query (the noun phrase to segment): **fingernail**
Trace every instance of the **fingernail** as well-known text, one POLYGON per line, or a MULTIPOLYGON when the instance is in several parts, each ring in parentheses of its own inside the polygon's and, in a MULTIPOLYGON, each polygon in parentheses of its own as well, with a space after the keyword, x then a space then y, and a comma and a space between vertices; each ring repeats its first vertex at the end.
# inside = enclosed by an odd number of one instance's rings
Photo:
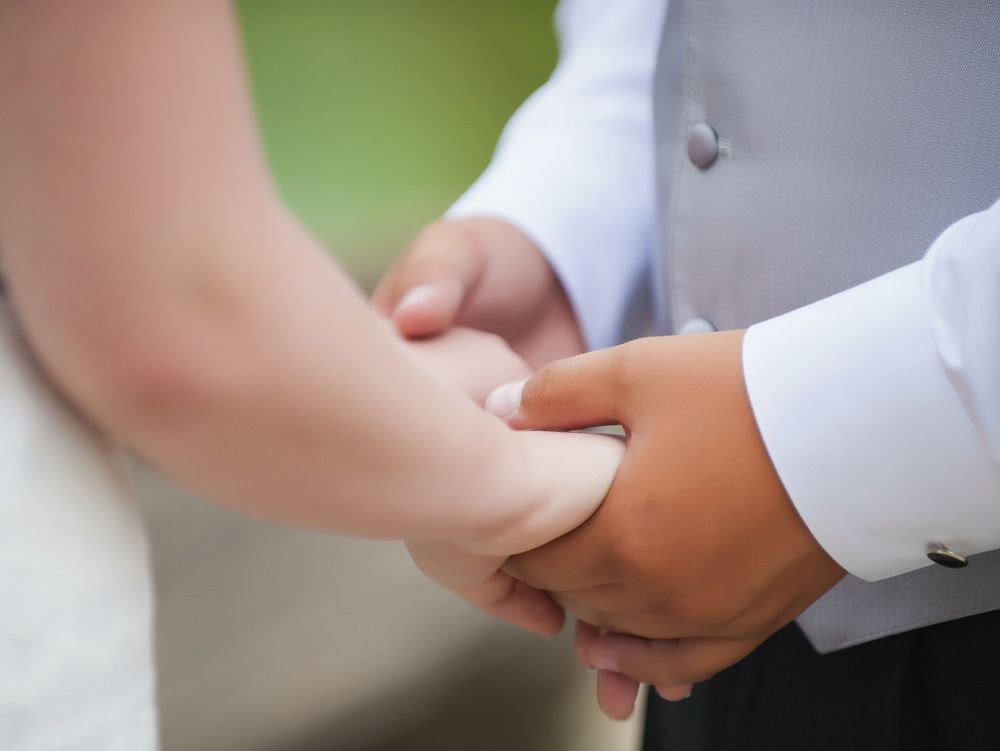
POLYGON ((621 672, 619 663, 615 656, 609 653, 602 653, 597 650, 592 650, 590 656, 590 661, 592 665, 598 669, 614 672, 621 672))
POLYGON ((394 312, 397 313, 403 312, 408 308, 422 305, 434 298, 437 294, 437 290, 433 284, 421 284, 410 289, 402 298, 397 305, 394 312))
POLYGON ((519 381, 508 383, 498 387, 491 392, 484 403, 484 407, 487 412, 501 418, 507 418, 516 413, 520 406, 524 387, 527 378, 519 381))

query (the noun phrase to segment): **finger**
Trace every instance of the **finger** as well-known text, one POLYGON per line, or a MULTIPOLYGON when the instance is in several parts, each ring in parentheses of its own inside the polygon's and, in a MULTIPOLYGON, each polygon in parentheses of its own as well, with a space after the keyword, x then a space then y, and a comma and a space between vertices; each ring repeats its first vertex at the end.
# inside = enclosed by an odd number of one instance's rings
POLYGON ((584 621, 578 619, 576 622, 575 637, 575 648, 578 658, 585 669, 590 670, 595 670, 595 668, 589 660, 589 647, 591 643, 600 633, 596 627, 584 621))
POLYGON ((604 714, 613 720, 627 720, 633 713, 639 688, 639 683, 631 678, 619 673, 607 671, 599 671, 597 684, 598 704, 604 714))
POLYGON ((627 345, 588 353, 550 363, 525 382, 507 384, 496 389, 487 399, 486 409, 518 429, 543 430, 569 430, 609 424, 628 424, 627 404, 629 375, 626 355, 630 352, 627 345))
POLYGON ((554 636, 561 631, 565 617, 563 610, 543 591, 535 589, 499 571, 487 580, 471 587, 454 590, 458 595, 475 606, 495 617, 536 634, 543 636, 554 636))
MULTIPOLYGON (((635 603, 636 597, 632 591, 618 583, 577 590, 566 593, 538 581, 539 575, 531 576, 534 572, 532 568, 521 565, 511 557, 503 566, 504 571, 536 588, 547 590, 555 602, 566 611, 573 614, 577 620, 611 633, 627 634, 648 639, 675 639, 691 636, 695 633, 704 633, 704 630, 693 632, 663 611, 639 612, 635 603), (526 579, 522 577, 522 572, 530 576, 526 579)), ((566 578, 571 575, 567 573, 562 578, 566 578)))
POLYGON ((372 296, 373 305, 386 315, 390 314, 410 290, 422 284, 432 283, 440 279, 455 278, 466 282, 465 286, 471 286, 483 271, 484 257, 472 232, 458 222, 442 221, 426 226, 416 237, 402 256, 383 277, 372 296))
POLYGON ((673 685, 702 682, 738 661, 751 651, 760 642, 740 639, 694 638, 674 640, 648 640, 624 635, 604 635, 597 638, 590 644, 589 659, 599 668, 623 673, 642 682, 657 685, 673 685))
POLYGON ((400 333, 410 338, 429 336, 444 332, 454 324, 464 299, 467 289, 460 278, 449 277, 417 285, 409 289, 391 313, 391 317, 400 333))
POLYGON ((693 690, 693 684, 661 685, 655 686, 655 689, 660 697, 666 701, 681 701, 690 697, 693 690))
MULTIPOLYGON (((650 638, 647 634, 636 630, 632 627, 636 622, 635 616, 623 616, 586 606, 572 596, 564 594, 533 582, 529 582, 530 586, 548 591, 553 600, 567 612, 575 616, 578 622, 601 632, 625 633, 650 638)), ((583 638, 587 641, 587 649, 594 636, 589 632, 583 638)), ((523 581, 521 577, 509 570, 505 565, 504 570, 523 581)), ((582 663, 585 655, 580 655, 582 663)))
POLYGON ((430 226, 420 233, 404 256, 390 271, 379 285, 372 298, 376 308, 393 319, 402 334, 413 337, 436 334, 445 330, 455 322, 469 292, 479 279, 485 267, 484 258, 467 229, 450 222, 440 222, 430 226))
POLYGON ((564 620, 564 611, 546 592, 535 589, 511 577, 498 569, 503 561, 502 557, 470 554, 455 547, 438 544, 408 542, 407 547, 417 567, 431 579, 489 614, 543 636, 554 635, 560 631, 564 620))

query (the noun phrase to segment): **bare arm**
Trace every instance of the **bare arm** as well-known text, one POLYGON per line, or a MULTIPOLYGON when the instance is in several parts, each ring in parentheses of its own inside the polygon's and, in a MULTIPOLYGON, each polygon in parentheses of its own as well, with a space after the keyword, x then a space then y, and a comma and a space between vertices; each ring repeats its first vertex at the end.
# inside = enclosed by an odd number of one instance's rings
POLYGON ((213 498, 259 515, 371 536, 472 541, 487 547, 530 547, 583 521, 603 495, 619 458, 619 447, 593 436, 513 434, 413 363, 390 333, 372 317, 361 295, 277 201, 257 143, 231 7, 221 0, 32 0, 0 4, 0 260, 28 338, 54 382, 94 421, 179 479, 213 498))

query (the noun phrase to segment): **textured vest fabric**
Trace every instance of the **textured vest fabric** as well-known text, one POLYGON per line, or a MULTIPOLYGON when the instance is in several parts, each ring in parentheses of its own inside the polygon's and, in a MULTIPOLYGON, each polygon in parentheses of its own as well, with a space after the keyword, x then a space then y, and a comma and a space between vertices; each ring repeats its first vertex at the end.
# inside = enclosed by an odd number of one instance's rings
MULTIPOLYGON (((661 251, 658 272, 661 316, 666 326, 680 330, 689 319, 706 318, 720 329, 741 328, 828 296, 920 258, 942 230, 961 217, 988 207, 1000 196, 1000 4, 991 0, 670 0, 657 74, 655 100, 661 251), (687 142, 693 127, 708 123, 718 136, 719 157, 703 170, 688 159, 687 142)), ((798 620, 818 651, 828 651, 958 617, 1000 609, 1000 553, 979 554, 961 571, 930 567, 872 584, 849 576, 798 620)))

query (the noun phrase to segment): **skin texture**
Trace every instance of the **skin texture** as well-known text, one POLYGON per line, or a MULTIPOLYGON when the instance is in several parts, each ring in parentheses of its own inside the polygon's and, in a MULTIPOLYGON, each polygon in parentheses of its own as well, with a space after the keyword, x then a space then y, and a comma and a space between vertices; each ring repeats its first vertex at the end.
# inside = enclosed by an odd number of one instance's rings
MULTIPOLYGON (((598 700, 606 714, 619 719, 631 715, 640 681, 653 684, 664 698, 678 700, 690 695, 691 686, 742 658, 767 636, 791 620, 842 577, 844 572, 818 545, 796 513, 773 468, 756 426, 742 379, 741 350, 743 331, 692 337, 653 338, 547 365, 522 388, 520 383, 490 396, 486 406, 517 428, 564 430, 607 424, 624 424, 629 437, 628 453, 605 504, 582 527, 537 550, 511 559, 504 569, 535 587, 555 592, 556 600, 577 614, 577 652, 583 665, 599 669, 598 700)), ((456 319, 453 310, 476 310, 470 325, 485 322, 498 334, 543 328, 497 302, 502 296, 481 295, 468 269, 507 264, 505 274, 525 273, 527 290, 535 290, 541 253, 518 255, 523 243, 463 244, 447 238, 427 250, 438 225, 432 225, 396 266, 382 288, 405 300, 407 281, 417 284, 430 277, 455 280, 449 295, 417 295, 423 328, 407 317, 413 312, 397 308, 392 316, 403 333, 438 331, 456 319), (433 256, 433 275, 424 273, 418 259, 433 256)), ((539 363, 560 356, 556 348, 532 352, 539 363)), ((515 238, 519 232, 510 226, 496 236, 515 238)))
POLYGON ((457 326, 440 335, 405 341, 407 348, 414 356, 416 362, 427 368, 432 375, 465 394, 479 406, 483 406, 487 396, 500 384, 527 379, 533 371, 507 344, 500 336, 457 326))
MULTIPOLYGON (((519 429, 569 429, 612 423, 625 426, 629 449, 605 503, 588 522, 560 539, 509 561, 505 569, 529 585, 557 593, 556 599, 585 622, 611 633, 604 636, 585 628, 578 641, 585 663, 661 687, 671 697, 683 690, 680 685, 703 681, 742 658, 773 632, 789 622, 837 582, 845 573, 815 541, 784 491, 757 430, 742 377, 741 358, 742 330, 697 336, 649 338, 548 365, 524 385, 519 407, 505 418, 519 429)), ((625 710, 623 687, 605 688, 603 706, 614 713, 625 710)))
MULTIPOLYGON (((426 226, 377 287, 373 302, 378 310, 391 319, 401 333, 419 344, 425 336, 444 332, 457 323, 489 331, 504 337, 514 350, 535 366, 583 352, 584 346, 580 329, 569 300, 544 256, 531 240, 515 227, 499 219, 484 217, 440 221, 426 226)), ((598 675, 598 701, 606 715, 621 720, 631 715, 640 683, 615 671, 601 670, 598 675)), ((589 658, 589 645, 601 631, 583 621, 577 621, 577 653, 584 667, 594 668, 589 658)), ((410 549, 429 572, 448 567, 446 563, 412 545, 410 549)), ((691 692, 691 684, 659 686, 660 693, 667 699, 685 699, 691 692)), ((463 359, 468 362, 478 359, 471 349, 463 359)))
POLYGON ((582 353, 585 349, 576 317, 559 280, 532 240, 511 225, 495 218, 470 218, 438 221, 425 227, 381 281, 372 299, 377 310, 390 317, 404 336, 419 337, 441 333, 454 324, 500 335, 534 369, 552 360, 582 353))
MULTIPOLYGON (((481 395, 490 373, 438 375, 441 365, 420 364, 310 235, 286 212, 276 195, 258 145, 231 6, 221 0, 36 0, 0 4, 0 255, 8 291, 30 345, 55 387, 95 424, 201 495, 266 518, 365 536, 412 540, 422 554, 458 568, 423 566, 494 614, 542 633, 558 630, 563 615, 547 596, 497 570, 507 554, 530 549, 577 526, 600 504, 622 454, 620 443, 597 437, 512 432, 450 385, 456 383, 481 395)), ((509 378, 511 354, 488 337, 489 359, 509 378)))

